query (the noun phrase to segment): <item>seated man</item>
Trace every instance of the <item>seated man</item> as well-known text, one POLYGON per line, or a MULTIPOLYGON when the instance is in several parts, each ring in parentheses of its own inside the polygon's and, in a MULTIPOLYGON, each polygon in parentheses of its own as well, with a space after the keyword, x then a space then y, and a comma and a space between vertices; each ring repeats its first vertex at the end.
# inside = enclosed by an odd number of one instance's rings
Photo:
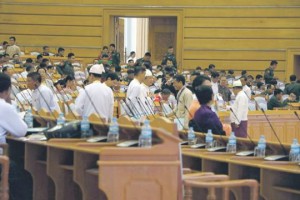
POLYGON ((276 89, 274 90, 274 94, 271 98, 267 104, 268 111, 269 110, 273 110, 275 108, 281 108, 287 106, 289 102, 295 102, 296 98, 295 94, 291 93, 288 98, 283 101, 282 102, 283 91, 280 89, 276 89))
POLYGON ((209 86, 203 85, 198 87, 195 91, 198 100, 201 105, 201 106, 196 112, 194 118, 194 130, 205 133, 210 129, 211 129, 213 134, 224 135, 225 135, 225 130, 224 132, 222 124, 221 122, 217 116, 215 112, 212 111, 210 106, 213 104, 214 95, 211 87, 209 86))

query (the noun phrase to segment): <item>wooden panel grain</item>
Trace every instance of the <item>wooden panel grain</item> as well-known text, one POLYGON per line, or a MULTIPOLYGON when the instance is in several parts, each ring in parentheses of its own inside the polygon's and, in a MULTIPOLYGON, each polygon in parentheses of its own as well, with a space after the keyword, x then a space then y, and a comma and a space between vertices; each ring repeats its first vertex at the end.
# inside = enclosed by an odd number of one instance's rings
POLYGON ((239 60, 250 61, 248 60, 265 61, 273 60, 275 59, 281 61, 286 59, 286 52, 284 51, 229 51, 221 50, 217 51, 211 50, 201 50, 197 51, 197 50, 193 51, 189 50, 184 50, 183 54, 185 60, 192 59, 201 60, 205 59, 220 60, 239 60))
MULTIPOLYGON (((20 35, 15 35, 20 46, 41 46, 45 45, 60 46, 87 46, 96 47, 101 45, 102 41, 101 37, 93 37, 63 36, 59 37, 55 36, 40 36, 20 35)), ((0 34, 1 39, 2 38, 9 38, 11 35, 0 34)))
MULTIPOLYGON (((284 0, 286 1, 278 0, 263 0, 265 1, 257 0, 248 1, 242 0, 233 0, 229 1, 219 0, 213 0, 215 1, 207 0, 196 1, 194 0, 176 1, 176 3, 172 0, 167 0, 163 1, 159 0, 153 0, 150 2, 147 0, 142 0, 138 1, 134 0, 125 0, 127 1, 119 0, 113 0, 115 1, 107 0, 84 0, 86 1, 80 0, 72 0, 71 4, 83 4, 106 5, 115 6, 119 5, 138 6, 192 6, 190 7, 197 6, 300 6, 300 2, 296 0, 284 0)), ((24 3, 33 2, 40 2, 36 0, 14 0, 14 2, 20 2, 24 3)), ((70 0, 60 0, 59 3, 63 3, 70 4, 70 0)), ((53 0, 43 0, 43 3, 53 3, 53 0)), ((7 1, 9 0, 4 0, 7 1)))
POLYGON ((300 37, 300 29, 294 28, 286 29, 268 29, 246 28, 242 28, 244 29, 236 28, 221 28, 215 27, 217 28, 184 28, 184 38, 236 38, 234 39, 241 38, 249 39, 253 38, 268 39, 272 38, 277 39, 299 39, 300 37))
POLYGON ((47 15, 32 15, 12 14, 1 14, 2 18, 2 20, 1 18, 2 23, 11 24, 20 24, 41 25, 57 25, 70 26, 74 25, 81 26, 91 26, 98 27, 102 26, 102 17, 79 16, 67 16, 47 15))
POLYGON ((256 49, 261 50, 270 49, 268 50, 274 49, 272 50, 278 49, 295 48, 300 46, 300 40, 298 39, 185 39, 183 43, 184 45, 184 49, 238 49, 242 49, 247 50, 256 49))
POLYGON ((184 27, 220 27, 241 28, 291 28, 298 27, 300 23, 300 18, 185 18, 184 23, 184 27))
POLYGON ((102 16, 103 12, 103 9, 98 7, 88 6, 77 6, 57 5, 53 5, 33 4, 18 5, 16 4, 5 4, 5 3, 1 5, 2 13, 15 14, 32 14, 37 15, 35 14, 44 15, 48 15, 52 14, 59 15, 79 15, 98 16, 102 16))
POLYGON ((19 35, 40 35, 61 36, 79 36, 83 37, 90 36, 92 37, 97 36, 102 36, 103 27, 89 27, 71 26, 63 27, 65 26, 45 25, 23 25, 1 24, 0 22, 0 27, 4 27, 1 31, 2 34, 19 35))
POLYGON ((288 17, 300 17, 299 7, 227 7, 223 6, 225 7, 217 7, 213 8, 209 7, 195 8, 185 9, 185 17, 194 17, 192 18, 201 17, 206 17, 204 18, 211 17, 238 17, 242 18, 249 17, 259 18, 264 17, 273 17, 277 18, 288 17))

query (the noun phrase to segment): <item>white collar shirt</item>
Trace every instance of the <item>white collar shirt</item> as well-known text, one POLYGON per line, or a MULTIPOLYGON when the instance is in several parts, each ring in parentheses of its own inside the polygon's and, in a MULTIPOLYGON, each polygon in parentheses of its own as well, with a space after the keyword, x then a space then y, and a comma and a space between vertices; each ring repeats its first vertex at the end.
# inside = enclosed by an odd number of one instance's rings
POLYGON ((39 87, 32 92, 32 103, 33 107, 39 111, 42 108, 48 111, 54 112, 52 111, 56 110, 60 113, 60 109, 55 97, 52 91, 46 86, 42 84, 39 87))
POLYGON ((239 125, 241 121, 247 121, 248 119, 247 114, 248 116, 248 106, 249 102, 248 98, 245 93, 244 91, 240 91, 237 95, 233 105, 232 104, 232 109, 234 113, 234 115, 231 111, 230 116, 230 118, 231 122, 236 124, 239 125))
POLYGON ((4 101, 6 100, 0 98, 0 143, 6 143, 5 137, 6 133, 9 133, 17 137, 24 137, 27 131, 27 126, 23 120, 21 118, 13 107, 12 105, 11 105, 4 101))
POLYGON ((143 97, 142 90, 142 85, 137 79, 133 79, 130 83, 128 87, 127 94, 127 98, 126 100, 127 104, 136 117, 140 117, 143 114, 141 109, 138 103, 138 102, 137 98, 141 98, 143 97), (129 99, 131 100, 128 100, 129 99))
POLYGON ((113 115, 114 103, 114 95, 112 89, 98 81, 95 81, 87 86, 79 91, 79 95, 75 101, 75 109, 78 114, 82 116, 89 116, 94 113, 100 115, 100 117, 107 119, 105 120, 112 119, 113 115))
POLYGON ((244 85, 243 88, 243 90, 246 94, 249 100, 250 98, 251 100, 251 89, 246 85, 244 85))

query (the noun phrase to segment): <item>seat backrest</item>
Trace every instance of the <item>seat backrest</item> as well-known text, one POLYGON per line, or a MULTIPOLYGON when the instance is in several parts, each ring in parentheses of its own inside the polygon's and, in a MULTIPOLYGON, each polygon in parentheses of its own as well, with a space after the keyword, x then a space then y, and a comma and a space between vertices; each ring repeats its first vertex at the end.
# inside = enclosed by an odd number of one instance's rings
POLYGON ((9 198, 9 185, 8 181, 9 169, 9 158, 6 156, 0 156, 0 164, 2 167, 1 177, 0 190, 0 199, 3 200, 8 200, 9 198))

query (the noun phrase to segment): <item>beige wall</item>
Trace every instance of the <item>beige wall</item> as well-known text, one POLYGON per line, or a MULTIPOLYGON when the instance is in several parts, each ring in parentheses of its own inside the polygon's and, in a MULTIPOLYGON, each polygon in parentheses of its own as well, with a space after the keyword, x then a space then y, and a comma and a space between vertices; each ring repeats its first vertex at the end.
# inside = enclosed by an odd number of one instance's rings
POLYGON ((182 12, 180 23, 182 40, 179 47, 176 51, 180 52, 179 61, 185 69, 191 69, 197 66, 207 67, 211 63, 215 63, 218 69, 233 69, 237 70, 246 69, 252 74, 262 73, 272 59, 278 59, 279 65, 275 75, 284 79, 287 61, 286 51, 290 48, 296 48, 300 46, 300 0, 254 0, 250 1, 240 0, 233 0, 229 1, 221 0, 212 1, 208 0, 197 1, 193 0, 177 1, 167 0, 163 1, 157 0, 148 1, 144 0, 135 1, 131 0, 116 0, 112 1, 104 0, 62 0, 58 1, 48 0, 41 1, 33 0, 5 0, 0 3, 0 40, 6 40, 11 34, 17 37, 19 45, 25 47, 25 51, 30 51, 46 44, 51 46, 54 52, 60 46, 66 47, 67 52, 72 51, 81 57, 91 60, 98 55, 100 49, 107 40, 102 38, 108 30, 104 22, 106 10, 113 9, 119 9, 124 10, 133 9, 137 12, 150 9, 154 13, 160 13, 161 9, 182 12))

